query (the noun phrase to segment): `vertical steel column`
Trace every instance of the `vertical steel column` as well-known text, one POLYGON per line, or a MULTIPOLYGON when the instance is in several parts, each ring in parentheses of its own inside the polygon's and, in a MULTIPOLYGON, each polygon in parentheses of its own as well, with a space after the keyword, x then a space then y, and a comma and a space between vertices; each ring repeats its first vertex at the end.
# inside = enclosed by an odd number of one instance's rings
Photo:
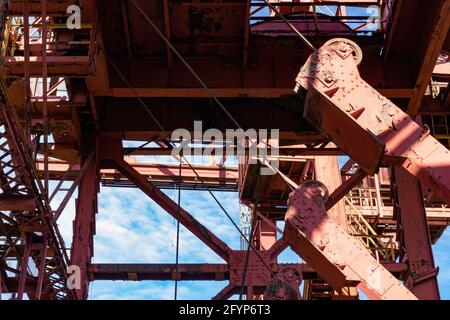
MULTIPOLYGON (((332 193, 342 186, 342 177, 337 156, 322 156, 314 158, 315 175, 316 179, 323 182, 328 188, 331 194, 332 193)), ((344 200, 339 200, 332 208, 328 210, 328 215, 345 230, 348 231, 347 223, 347 219, 344 200)), ((339 300, 339 296, 357 299, 358 295, 358 290, 355 288, 349 287, 339 292, 334 292, 334 298, 339 300)))
POLYGON ((403 255, 409 267, 409 274, 405 284, 420 300, 439 300, 440 296, 437 279, 437 271, 435 267, 425 209, 420 184, 418 180, 402 167, 395 167, 395 183, 397 191, 398 201, 398 210, 397 214, 403 235, 403 242, 402 246, 406 251, 403 255))
POLYGON ((31 123, 29 117, 30 108, 31 102, 30 77, 30 48, 29 25, 29 5, 28 0, 23 0, 23 5, 24 33, 24 99, 25 97, 24 112, 25 128, 26 142, 30 148, 31 146, 31 123))
POLYGON ((31 243, 32 239, 30 234, 26 234, 24 238, 24 251, 20 265, 21 269, 19 281, 17 300, 23 300, 24 291, 25 291, 26 282, 28 274, 28 264, 31 251, 31 243))
POLYGON ((79 189, 78 198, 76 202, 76 215, 74 223, 73 239, 71 253, 71 265, 79 267, 81 272, 81 288, 76 288, 75 291, 78 299, 88 299, 88 288, 89 284, 87 276, 87 267, 93 256, 93 237, 95 233, 95 216, 97 212, 97 196, 99 189, 99 184, 97 166, 97 161, 93 160, 89 165, 79 185, 79 189))
POLYGON ((379 179, 378 174, 375 174, 374 176, 374 180, 376 192, 377 209, 379 216, 379 217, 383 217, 384 213, 383 210, 383 202, 382 200, 380 186, 381 186, 380 183, 379 179))
POLYGON ((255 296, 254 291, 254 290, 253 286, 249 285, 247 285, 247 300, 253 301, 251 300, 257 300, 257 296, 255 296))
MULTIPOLYGON (((335 290, 340 290, 351 285, 357 285, 369 299, 398 300, 418 300, 415 296, 392 275, 372 254, 361 241, 350 235, 328 215, 325 203, 327 191, 325 185, 316 181, 311 181, 304 184, 290 195, 288 209, 286 213, 286 223, 284 233, 284 238, 290 245, 293 251, 299 254, 307 263, 313 267, 322 278, 335 290)), ((342 295, 349 294, 353 295, 352 291, 343 290, 342 295)))
MULTIPOLYGON (((300 0, 293 0, 290 2, 298 3, 298 6, 277 6, 278 10, 281 14, 288 14, 298 12, 307 11, 311 12, 315 7, 316 6, 315 4, 311 5, 311 2, 306 4, 302 4, 301 2, 303 2, 300 0)), ((287 1, 273 0, 269 0, 269 2, 275 5, 278 3, 282 2, 286 2, 287 1)), ((271 10, 270 9, 271 15, 271 16, 275 16, 277 14, 271 10)))
POLYGON ((36 288, 36 300, 41 300, 42 290, 43 285, 44 281, 46 264, 47 250, 47 238, 48 237, 44 236, 44 241, 41 248, 40 253, 41 259, 38 271, 38 278, 36 288))
MULTIPOLYGON (((267 251, 271 249, 273 245, 277 242, 277 230, 273 227, 276 222, 274 221, 263 219, 259 219, 259 226, 256 235, 254 235, 258 237, 259 247, 255 247, 259 250, 263 251, 267 251)), ((254 288, 251 286, 247 286, 247 300, 260 300, 263 296, 254 294, 254 288)), ((279 256, 275 256, 271 262, 276 264, 279 256)), ((257 216, 254 218, 258 218, 258 214, 257 216)))
POLYGON ((277 239, 276 234, 276 230, 267 222, 263 220, 259 220, 259 227, 256 234, 255 233, 255 237, 257 237, 257 241, 255 242, 259 243, 259 250, 264 250, 264 251, 268 250, 276 243, 277 239))
MULTIPOLYGON (((314 160, 315 176, 316 180, 323 182, 327 187, 332 194, 335 190, 342 185, 342 178, 339 167, 338 162, 338 157, 334 156, 322 156, 318 157, 315 157, 314 160)), ((328 211, 328 213, 339 225, 345 229, 347 228, 347 219, 345 211, 345 205, 343 200, 341 200, 328 211)))
POLYGON ((41 28, 42 42, 42 82, 43 104, 43 123, 44 133, 43 131, 44 139, 44 183, 45 195, 48 196, 49 192, 49 174, 48 141, 49 130, 48 117, 47 92, 48 91, 47 84, 48 75, 47 60, 47 4, 46 0, 41 0, 42 30, 41 28))

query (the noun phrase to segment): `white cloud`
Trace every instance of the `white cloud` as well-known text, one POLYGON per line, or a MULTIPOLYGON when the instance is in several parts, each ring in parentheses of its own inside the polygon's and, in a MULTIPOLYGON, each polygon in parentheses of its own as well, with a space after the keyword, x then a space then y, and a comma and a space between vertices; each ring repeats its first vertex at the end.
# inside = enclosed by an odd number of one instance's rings
POLYGON ((447 229, 441 237, 437 244, 433 248, 435 263, 439 268, 439 276, 438 274, 439 286, 441 295, 441 299, 450 300, 450 257, 448 254, 448 249, 450 246, 450 231, 447 229))
MULTIPOLYGON (((125 188, 103 188, 99 198, 99 212, 96 225, 97 231, 94 243, 94 263, 175 263, 176 221, 137 189, 125 188)), ((239 249, 240 236, 225 215, 207 192, 195 191, 182 191, 182 206, 197 219, 225 242, 233 249, 239 249)), ((125 282, 97 281, 92 284, 92 299, 128 299, 132 300, 149 299, 173 299, 174 283, 167 281, 125 282)), ((181 225, 180 234, 180 263, 221 263, 221 259, 181 225)), ((450 244, 450 232, 446 231, 434 249, 436 265, 440 267, 439 279, 442 299, 450 299, 450 257, 447 249, 450 244)), ((179 299, 209 299, 222 289, 226 283, 218 282, 179 282, 179 299)), ((57 223, 68 247, 72 240, 72 223, 74 216, 75 207, 73 199, 57 223)), ((239 226, 239 210, 237 193, 214 193, 233 218, 239 226)), ((298 261, 297 256, 288 251, 280 257, 282 262, 291 262, 298 261)), ((174 199, 176 192, 167 190, 168 196, 174 199)), ((62 194, 55 199, 55 204, 63 198, 62 194)))
MULTIPOLYGON (((170 282, 166 281, 162 282, 155 281, 137 282, 126 282, 120 281, 116 282, 108 281, 98 281, 93 283, 92 292, 90 299, 95 300, 174 300, 174 282, 170 282)), ((201 281, 203 282, 180 282, 178 285, 178 300, 198 300, 209 299, 216 295, 227 283, 223 282, 201 281)))
MULTIPOLYGON (((96 235, 94 239, 94 263, 175 263, 176 221, 139 190, 130 188, 102 188, 99 198, 99 212, 96 218, 96 235)), ((228 219, 207 192, 195 191, 182 191, 182 206, 216 235, 235 249, 239 249, 239 234, 230 223, 228 219)), ((97 281, 91 284, 92 299, 173 299, 173 282, 125 282, 97 281)), ((220 263, 224 261, 185 228, 181 225, 180 232, 180 263, 220 263)), ((202 282, 179 282, 179 299, 209 299, 224 287, 224 283, 216 282, 209 284, 202 282)), ((75 202, 72 198, 58 222, 68 247, 72 240, 72 222, 75 214, 75 202)), ((239 210, 237 194, 231 193, 221 193, 216 195, 239 226, 239 210)), ((55 208, 65 194, 61 193, 55 199, 55 208)), ((175 200, 176 192, 168 190, 167 195, 175 200)))

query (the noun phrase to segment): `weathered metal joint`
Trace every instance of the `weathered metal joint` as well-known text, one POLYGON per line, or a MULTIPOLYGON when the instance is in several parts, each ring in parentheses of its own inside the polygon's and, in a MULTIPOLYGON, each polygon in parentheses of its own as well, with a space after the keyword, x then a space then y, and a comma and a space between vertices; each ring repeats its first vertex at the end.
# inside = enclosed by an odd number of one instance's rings
POLYGON ((439 272, 439 268, 435 268, 435 269, 428 271, 420 273, 412 273, 411 276, 414 284, 417 284, 428 280, 432 278, 436 278, 438 276, 439 272))
POLYGON ((302 283, 303 279, 302 274, 296 269, 292 267, 285 267, 278 272, 270 282, 267 287, 264 296, 264 300, 302 300, 302 297, 299 288, 302 283))

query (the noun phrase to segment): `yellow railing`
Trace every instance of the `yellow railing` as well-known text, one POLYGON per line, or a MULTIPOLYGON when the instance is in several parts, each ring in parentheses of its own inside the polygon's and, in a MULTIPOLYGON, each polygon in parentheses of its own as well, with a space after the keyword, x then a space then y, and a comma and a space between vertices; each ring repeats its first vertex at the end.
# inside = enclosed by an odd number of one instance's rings
POLYGON ((380 187, 379 189, 381 194, 380 195, 381 203, 378 203, 377 191, 375 187, 360 187, 352 190, 352 193, 348 196, 352 201, 353 204, 360 206, 370 206, 377 209, 378 205, 383 206, 385 202, 390 200, 390 197, 386 196, 386 193, 390 191, 390 189, 380 187))
POLYGON ((7 20, 5 24, 4 28, 2 31, 2 36, 1 53, 1 57, 2 61, 3 61, 8 51, 9 43, 11 31, 11 24, 10 20, 7 20))
POLYGON ((430 129, 432 135, 442 143, 442 144, 448 148, 450 148, 450 114, 445 114, 443 115, 426 115, 422 116, 422 120, 430 129))
MULTIPOLYGON (((24 49, 24 34, 23 36, 24 28, 23 19, 19 17, 10 17, 6 20, 2 36, 1 53, 2 60, 8 56, 14 56, 16 48, 24 49)), ((39 31, 42 25, 36 22, 40 19, 36 19, 34 22, 30 22, 29 29, 30 43, 41 44, 42 42, 42 35, 39 31)), ((85 40, 81 41, 67 41, 66 43, 69 45, 85 46, 89 48, 93 45, 92 40, 85 40)), ((51 30, 66 29, 67 25, 64 23, 47 23, 45 27, 51 30)), ((47 45, 57 45, 62 43, 56 41, 54 32, 47 32, 47 45)), ((80 25, 80 29, 93 29, 93 24, 89 23, 84 23, 80 25)))
POLYGON ((347 220, 350 234, 356 237, 378 258, 380 258, 386 261, 395 261, 395 250, 396 248, 393 236, 387 235, 378 235, 376 232, 359 211, 348 197, 344 197, 347 215, 347 220))

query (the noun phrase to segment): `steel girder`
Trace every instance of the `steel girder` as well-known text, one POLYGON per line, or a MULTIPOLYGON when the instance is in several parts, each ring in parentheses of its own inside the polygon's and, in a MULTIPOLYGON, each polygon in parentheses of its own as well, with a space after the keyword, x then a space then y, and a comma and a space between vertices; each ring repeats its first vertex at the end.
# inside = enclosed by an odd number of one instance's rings
POLYGON ((8 279, 4 279, 4 292, 17 292, 19 298, 22 298, 29 281, 35 281, 34 290, 27 291, 30 298, 35 299, 68 299, 73 298, 73 292, 67 288, 67 273, 68 258, 65 252, 65 245, 53 220, 52 212, 42 192, 42 187, 39 181, 20 127, 13 111, 3 95, 0 102, 1 115, 0 120, 0 157, 1 161, 0 182, 0 196, 3 200, 2 211, 0 215, 0 239, 2 244, 0 254, 1 268, 3 272, 7 272, 8 279), (28 272, 29 257, 34 262, 39 273, 38 275, 33 275, 28 272), (8 281, 14 282, 14 278, 20 279, 17 291, 13 287, 9 288, 8 281), (42 284, 43 288, 38 287, 42 284))
POLYGON ((359 240, 351 236, 328 215, 325 205, 326 199, 324 193, 325 186, 321 183, 309 181, 301 186, 291 194, 288 210, 286 214, 286 224, 283 238, 290 244, 292 249, 297 253, 325 279, 334 289, 339 291, 350 283, 359 288, 371 299, 403 300, 414 300, 418 299, 385 268, 372 255, 359 240))

